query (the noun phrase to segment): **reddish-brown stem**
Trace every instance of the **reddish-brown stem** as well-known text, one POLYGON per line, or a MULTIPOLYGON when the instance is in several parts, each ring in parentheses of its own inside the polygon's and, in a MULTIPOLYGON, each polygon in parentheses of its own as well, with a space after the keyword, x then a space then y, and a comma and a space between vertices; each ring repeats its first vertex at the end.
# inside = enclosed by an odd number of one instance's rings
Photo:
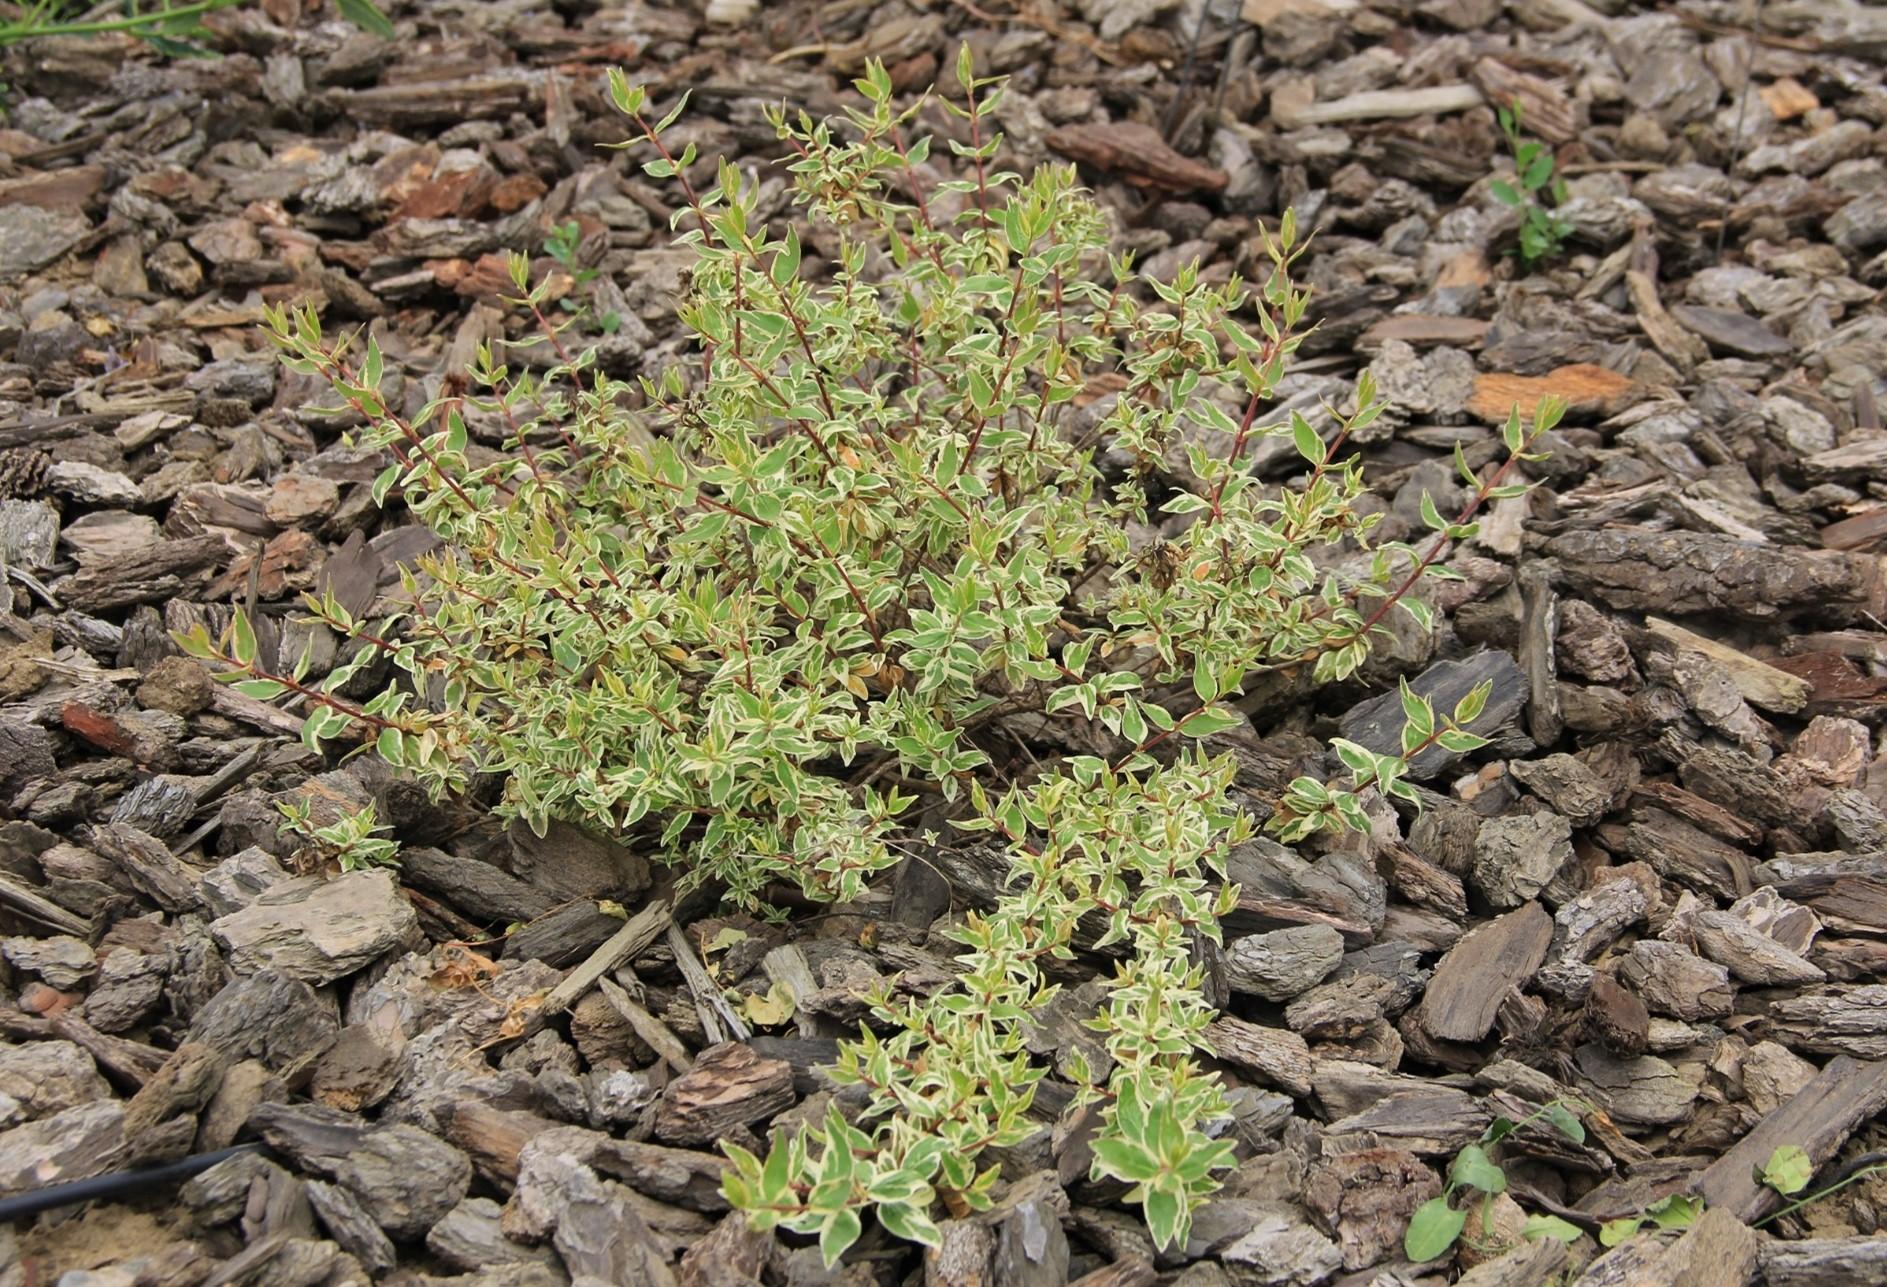
POLYGON ((987 233, 991 226, 988 210, 988 196, 986 182, 986 167, 981 155, 982 145, 980 126, 980 108, 973 89, 966 89, 973 155, 977 179, 977 202, 980 226, 987 233))
POLYGON ((731 355, 780 404, 782 416, 792 420, 799 429, 817 448, 829 464, 836 466, 839 462, 813 425, 791 415, 791 405, 772 380, 744 355, 737 351, 731 355))
MULTIPOLYGON (((1397 587, 1358 628, 1347 636, 1325 644, 1325 648, 1333 647, 1340 648, 1365 637, 1414 586, 1439 557, 1451 540, 1445 533, 1440 533, 1410 572, 1397 587)), ((1519 460, 1519 454, 1511 454, 1490 478, 1478 487, 1475 494, 1459 513, 1450 526, 1459 526, 1468 522, 1519 460)))

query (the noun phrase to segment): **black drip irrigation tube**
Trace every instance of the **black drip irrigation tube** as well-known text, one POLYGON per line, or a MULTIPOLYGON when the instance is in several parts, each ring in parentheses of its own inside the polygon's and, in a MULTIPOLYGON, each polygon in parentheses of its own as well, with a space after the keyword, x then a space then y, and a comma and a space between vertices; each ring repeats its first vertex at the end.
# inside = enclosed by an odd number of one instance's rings
POLYGON ((10 1222, 74 1203, 123 1197, 165 1184, 190 1178, 230 1158, 248 1153, 262 1153, 266 1147, 259 1143, 247 1143, 211 1152, 190 1156, 162 1166, 121 1171, 45 1187, 0 1200, 0 1222, 10 1222))

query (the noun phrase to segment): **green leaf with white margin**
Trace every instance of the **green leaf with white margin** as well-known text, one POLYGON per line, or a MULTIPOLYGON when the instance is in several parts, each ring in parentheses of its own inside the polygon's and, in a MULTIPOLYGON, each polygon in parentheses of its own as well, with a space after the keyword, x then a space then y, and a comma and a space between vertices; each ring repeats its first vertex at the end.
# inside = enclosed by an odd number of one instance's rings
POLYGON ((1502 429, 1503 442, 1510 452, 1519 452, 1523 448, 1525 440, 1519 407, 1516 403, 1511 409, 1509 417, 1502 429))
MULTIPOLYGON (((1483 682, 1472 689, 1457 703, 1452 716, 1453 722, 1462 726, 1472 724, 1482 713, 1492 688, 1491 682, 1483 682)), ((1559 1124, 1559 1118, 1555 1117, 1555 1124, 1559 1124)), ((1584 1142, 1582 1133, 1579 1142, 1584 1142)), ((1562 1112, 1567 1111, 1560 1105, 1562 1112)))
POLYGON ((1116 1137, 1100 1137, 1093 1140, 1091 1147, 1095 1170, 1098 1174, 1132 1183, 1142 1183, 1157 1177, 1161 1169, 1159 1161, 1138 1143, 1132 1140, 1116 1137))
POLYGON ((927 1246, 939 1246, 941 1241, 940 1231, 928 1215, 912 1206, 900 1203, 878 1205, 876 1212, 880 1224, 890 1233, 905 1240, 927 1246))
POLYGON ((1305 417, 1295 411, 1290 414, 1294 443, 1298 452, 1314 466, 1321 467, 1326 463, 1327 449, 1320 437, 1305 417))
POLYGON ((1143 1213, 1157 1249, 1164 1250, 1174 1246, 1183 1239, 1183 1231, 1190 1223, 1190 1216, 1183 1195, 1166 1189, 1150 1189, 1142 1202, 1143 1213))
POLYGON ((1434 731, 1434 718, 1432 709, 1426 699, 1414 692, 1404 678, 1399 685, 1399 698, 1407 727, 1418 732, 1418 741, 1428 737, 1434 731))
POLYGON ((819 1245, 825 1268, 831 1269, 843 1254, 859 1237, 861 1230, 861 1222, 856 1210, 845 1208, 834 1212, 827 1217, 820 1233, 819 1245))
POLYGON ((1218 707, 1203 707, 1195 711, 1180 722, 1178 731, 1188 737, 1201 738, 1239 726, 1243 721, 1238 715, 1218 707))
POLYGON ((230 627, 229 646, 230 656, 238 665, 247 666, 254 661, 257 649, 257 642, 250 622, 246 613, 239 608, 234 614, 230 627))

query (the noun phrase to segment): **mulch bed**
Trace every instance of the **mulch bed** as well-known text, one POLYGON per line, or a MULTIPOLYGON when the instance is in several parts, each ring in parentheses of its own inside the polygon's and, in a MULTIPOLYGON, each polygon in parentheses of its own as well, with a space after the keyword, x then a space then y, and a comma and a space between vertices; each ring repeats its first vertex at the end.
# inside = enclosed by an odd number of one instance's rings
MULTIPOLYGON (((1843 1284, 1887 1279, 1881 1177, 1749 1233, 1781 1201, 1752 1177, 1779 1144, 1803 1147, 1825 1183, 1887 1144, 1887 704, 1887 313, 1886 15, 1851 3, 1634 5, 1622 0, 1247 0, 1242 12, 1155 0, 690 5, 396 4, 402 39, 386 43, 288 0, 215 16, 225 58, 167 63, 122 40, 52 40, 6 53, 0 176, 0 1197, 258 1141, 195 1178, 0 1226, 0 1283, 991 1283, 997 1287, 1466 1282, 1843 1284), (1281 405, 1342 403, 1367 367, 1395 406, 1359 440, 1387 540, 1419 534, 1421 495, 1459 499, 1450 454, 1490 459, 1509 406, 1553 392, 1572 404, 1530 496, 1498 502, 1432 595, 1438 629, 1403 628, 1356 680, 1319 692, 1259 686, 1245 703, 1252 727, 1223 737, 1255 808, 1324 758, 1330 734, 1393 750, 1399 675, 1439 702, 1489 680, 1491 746, 1417 761, 1427 806, 1362 837, 1240 850, 1213 1036, 1241 1161, 1182 1249, 1157 1254, 1118 1186, 1097 1182, 1052 1073, 992 1213, 952 1221, 930 1255, 873 1231, 831 1272, 801 1239, 751 1234, 720 1197, 717 1144, 820 1118, 835 1093, 820 1071, 880 985, 935 989, 955 968, 945 928, 994 896, 1001 859, 947 838, 855 903, 767 925, 685 896, 637 850, 559 825, 542 841, 463 801, 437 805, 366 756, 338 768, 298 742, 302 711, 213 686, 168 636, 250 605, 270 653, 301 653, 303 590, 372 605, 431 540, 369 490, 384 461, 351 447, 315 382, 279 368, 258 329, 265 304, 300 302, 379 338, 396 398, 416 409, 477 349, 532 330, 503 300, 513 250, 617 320, 597 341, 612 372, 658 368, 686 349, 670 312, 686 261, 663 242, 675 196, 622 155, 602 72, 623 64, 663 102, 695 92, 677 134, 777 185, 764 103, 834 111, 868 56, 906 93, 945 77, 961 40, 1014 86, 1000 113, 1014 165, 1076 160, 1148 271, 1251 272, 1261 226, 1291 204, 1317 237, 1303 265, 1318 323, 1281 405), (1459 1147, 1559 1096, 1594 1106, 1585 1144, 1525 1131, 1505 1146, 1510 1188, 1452 1263, 1406 1264, 1401 1231, 1459 1147), (1506 154, 1491 105, 1515 102, 1568 183, 1569 254, 1532 271, 1511 256, 1519 217, 1489 192, 1506 154), (398 871, 300 872, 276 803, 336 816, 372 801, 405 846, 398 871), (1498 1246, 1533 1211, 1588 1229, 1688 1190, 1713 1213, 1691 1234, 1498 1246), (543 243, 574 221, 569 264, 543 243)), ((1086 1040, 1104 961, 1081 961, 1034 1035, 1043 1058, 1086 1040)), ((1042 759, 1084 748, 1076 732, 1031 715, 991 734, 1042 759)), ((1294 470, 1285 444, 1259 468, 1275 484, 1294 470)))

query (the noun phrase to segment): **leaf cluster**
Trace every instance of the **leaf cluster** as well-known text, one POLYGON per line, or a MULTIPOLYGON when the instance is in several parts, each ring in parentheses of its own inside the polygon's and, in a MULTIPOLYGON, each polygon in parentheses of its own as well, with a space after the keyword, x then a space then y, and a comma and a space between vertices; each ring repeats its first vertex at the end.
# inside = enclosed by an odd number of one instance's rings
POLYGON ((375 806, 370 802, 357 812, 344 815, 331 824, 319 825, 314 820, 314 804, 310 801, 290 801, 278 801, 277 806, 284 818, 282 832, 297 834, 312 842, 323 856, 336 862, 343 872, 398 865, 399 841, 375 833, 389 830, 378 823, 375 806))

